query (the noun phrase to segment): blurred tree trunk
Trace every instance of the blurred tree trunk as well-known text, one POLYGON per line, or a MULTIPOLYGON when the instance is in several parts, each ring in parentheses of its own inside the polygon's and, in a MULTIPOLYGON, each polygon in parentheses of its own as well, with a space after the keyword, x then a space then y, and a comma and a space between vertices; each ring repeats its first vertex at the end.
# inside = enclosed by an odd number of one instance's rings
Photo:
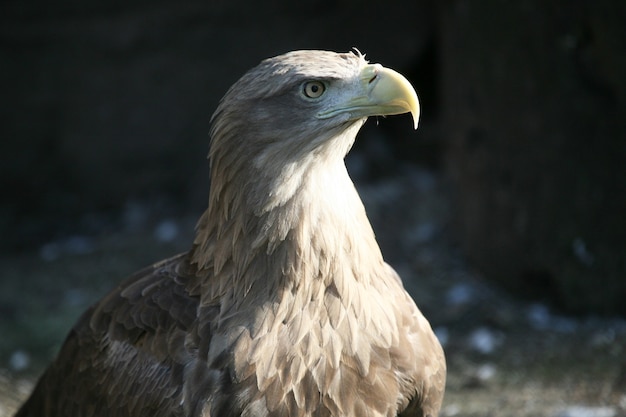
POLYGON ((440 6, 440 30, 442 78, 442 125, 448 139, 447 170, 454 184, 456 217, 460 240, 469 259, 489 278, 519 293, 556 302, 565 309, 576 312, 626 313, 626 141, 626 3, 622 1, 540 1, 507 2, 491 0, 482 2, 450 1, 440 6))

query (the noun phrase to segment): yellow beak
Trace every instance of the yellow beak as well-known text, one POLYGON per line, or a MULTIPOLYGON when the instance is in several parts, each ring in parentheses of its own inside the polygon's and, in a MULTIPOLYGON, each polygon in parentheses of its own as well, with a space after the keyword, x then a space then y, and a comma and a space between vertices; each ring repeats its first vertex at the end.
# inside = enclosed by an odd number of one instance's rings
POLYGON ((417 129, 420 111, 419 101, 416 92, 407 79, 396 71, 384 67, 379 64, 367 64, 360 72, 355 90, 345 95, 345 100, 340 100, 330 109, 317 114, 321 118, 328 118, 338 114, 347 113, 355 119, 371 116, 382 116, 400 114, 411 112, 415 129, 417 129))

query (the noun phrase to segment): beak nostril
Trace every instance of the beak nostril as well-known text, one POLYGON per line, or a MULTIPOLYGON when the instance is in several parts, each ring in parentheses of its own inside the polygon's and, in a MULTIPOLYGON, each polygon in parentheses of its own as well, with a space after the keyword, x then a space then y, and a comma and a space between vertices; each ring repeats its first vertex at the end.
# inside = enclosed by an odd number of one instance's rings
POLYGON ((374 82, 378 77, 378 74, 375 74, 368 82, 368 84, 370 84, 374 82))

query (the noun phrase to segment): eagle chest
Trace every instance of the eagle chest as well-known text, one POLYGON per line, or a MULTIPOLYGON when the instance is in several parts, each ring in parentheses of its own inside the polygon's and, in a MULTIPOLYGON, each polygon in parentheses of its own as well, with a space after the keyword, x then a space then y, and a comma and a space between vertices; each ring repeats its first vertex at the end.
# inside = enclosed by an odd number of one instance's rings
POLYGON ((231 363, 233 384, 226 395, 236 400, 228 405, 238 409, 234 415, 266 416, 359 416, 363 415, 382 416, 396 416, 400 395, 400 380, 406 376, 398 375, 398 359, 397 338, 391 333, 397 333, 397 325, 394 320, 374 318, 369 314, 359 315, 355 305, 337 307, 325 299, 325 303, 301 307, 297 310, 281 312, 280 304, 261 311, 252 329, 243 328, 233 337, 231 363))

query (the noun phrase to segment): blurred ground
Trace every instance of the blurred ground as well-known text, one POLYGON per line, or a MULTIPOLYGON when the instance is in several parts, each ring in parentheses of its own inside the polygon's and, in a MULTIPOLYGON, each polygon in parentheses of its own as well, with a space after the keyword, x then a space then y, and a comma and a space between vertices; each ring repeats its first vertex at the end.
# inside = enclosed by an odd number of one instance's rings
MULTIPOLYGON (((453 242, 448 239, 448 205, 443 181, 432 171, 402 166, 398 175, 359 188, 386 257, 403 276, 406 286, 434 327, 446 350, 449 370, 446 396, 442 416, 538 416, 561 417, 614 417, 626 415, 626 322, 618 319, 560 316, 539 303, 526 303, 491 287, 465 265, 453 242)), ((148 264, 188 248, 197 214, 161 219, 149 205, 136 203, 128 206, 116 228, 109 233, 98 236, 72 236, 44 245, 38 252, 0 258, 0 417, 10 416, 32 388, 37 376, 52 358, 70 327, 84 309, 127 275, 148 264)), ((359 165, 358 157, 349 163, 359 165)))

